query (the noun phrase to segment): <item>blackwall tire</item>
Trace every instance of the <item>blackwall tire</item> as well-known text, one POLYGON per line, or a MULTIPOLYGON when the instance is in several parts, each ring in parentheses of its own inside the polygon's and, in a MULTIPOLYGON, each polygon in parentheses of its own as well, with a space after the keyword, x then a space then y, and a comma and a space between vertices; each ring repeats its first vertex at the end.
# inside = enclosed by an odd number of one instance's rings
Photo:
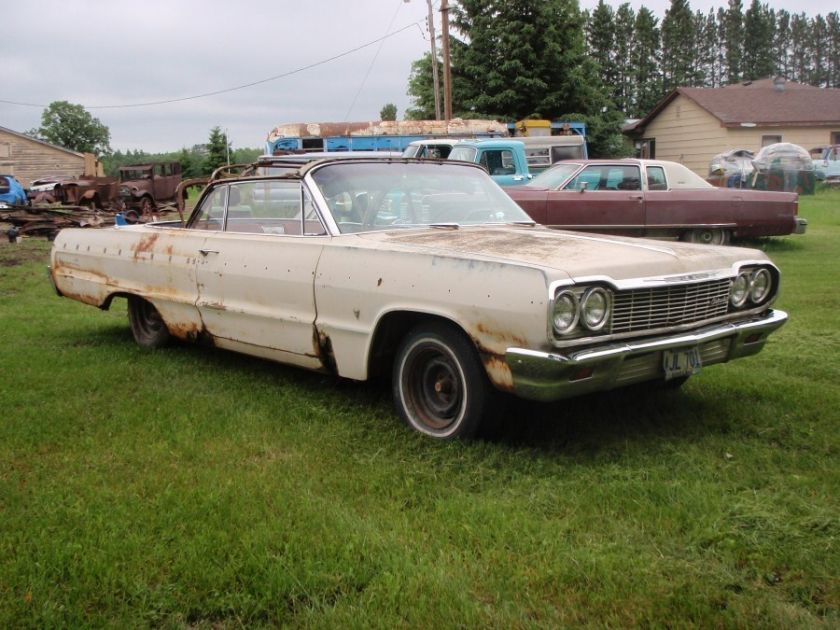
POLYGON ((163 347, 169 343, 171 336, 165 323, 156 308, 150 302, 132 295, 128 300, 128 318, 135 341, 142 347, 152 349, 163 347))
POLYGON ((418 325, 412 329, 399 345, 394 363, 392 385, 394 402, 398 413, 404 422, 414 430, 437 439, 469 439, 476 435, 495 391, 489 381, 474 346, 462 331, 447 323, 435 322, 418 325))

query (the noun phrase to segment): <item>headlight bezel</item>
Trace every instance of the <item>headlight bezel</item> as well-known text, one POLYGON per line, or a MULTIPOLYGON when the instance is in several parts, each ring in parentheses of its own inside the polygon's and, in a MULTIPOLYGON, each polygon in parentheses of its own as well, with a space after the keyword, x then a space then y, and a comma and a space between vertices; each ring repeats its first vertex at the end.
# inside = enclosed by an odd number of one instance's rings
POLYGON ((586 284, 578 286, 568 286, 561 288, 555 293, 549 313, 550 317, 549 326, 554 338, 558 340, 567 340, 587 335, 608 332, 612 314, 613 299, 611 288, 600 284, 586 284), (594 296, 603 296, 604 312, 601 318, 596 321, 590 318, 586 322, 584 315, 584 303, 595 303, 590 301, 598 298, 594 296), (563 326, 558 326, 557 313, 558 305, 565 300, 567 313, 573 309, 574 313, 572 317, 567 317, 563 326))
POLYGON ((740 268, 733 280, 730 288, 729 301, 731 311, 738 311, 763 307, 774 301, 777 293, 778 273, 771 266, 761 265, 751 265, 740 268), (759 291, 757 287, 761 286, 762 278, 764 282, 764 288, 759 291))

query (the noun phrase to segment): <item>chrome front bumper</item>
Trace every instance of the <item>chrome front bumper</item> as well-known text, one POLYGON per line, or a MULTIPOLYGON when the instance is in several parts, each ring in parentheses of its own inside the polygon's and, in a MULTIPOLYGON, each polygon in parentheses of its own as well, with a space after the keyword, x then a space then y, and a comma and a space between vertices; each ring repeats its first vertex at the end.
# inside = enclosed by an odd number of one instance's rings
POLYGON ((703 367, 758 353, 763 347, 769 335, 784 324, 788 317, 784 311, 770 310, 766 314, 743 321, 717 324, 688 333, 570 351, 566 354, 543 352, 519 348, 507 348, 506 359, 512 373, 515 394, 528 399, 550 401, 650 380, 665 379, 661 356, 664 350, 698 347, 703 367))

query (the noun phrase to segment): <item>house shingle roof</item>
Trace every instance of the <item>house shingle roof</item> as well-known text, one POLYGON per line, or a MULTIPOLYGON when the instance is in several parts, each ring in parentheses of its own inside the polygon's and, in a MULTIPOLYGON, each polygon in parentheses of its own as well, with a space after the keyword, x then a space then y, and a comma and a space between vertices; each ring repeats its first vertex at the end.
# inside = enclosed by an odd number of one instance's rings
POLYGON ((648 115, 633 126, 632 130, 641 130, 672 101, 679 95, 683 95, 711 114, 727 127, 736 127, 744 123, 753 123, 757 126, 809 126, 823 124, 840 124, 840 89, 819 88, 788 81, 783 83, 783 89, 778 89, 772 78, 718 88, 678 88, 662 100, 648 115))

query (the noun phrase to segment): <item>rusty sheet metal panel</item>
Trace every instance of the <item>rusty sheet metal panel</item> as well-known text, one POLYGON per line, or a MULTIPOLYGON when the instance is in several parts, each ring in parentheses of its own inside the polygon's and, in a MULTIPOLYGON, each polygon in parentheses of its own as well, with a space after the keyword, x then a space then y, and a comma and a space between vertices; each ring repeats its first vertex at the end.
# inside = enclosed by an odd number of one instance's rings
POLYGON ((97 306, 102 306, 111 294, 126 293, 144 297, 154 303, 174 335, 187 339, 196 337, 203 329, 196 305, 197 295, 195 268, 205 235, 180 229, 170 229, 147 226, 135 226, 100 230, 69 229, 61 231, 55 240, 51 262, 53 279, 57 288, 64 296, 97 306))
POLYGON ((277 126, 268 135, 269 142, 282 138, 309 137, 362 136, 397 135, 450 135, 469 136, 479 134, 489 134, 508 135, 507 125, 497 121, 473 119, 452 119, 447 126, 446 121, 422 120, 352 122, 290 123, 277 126))

